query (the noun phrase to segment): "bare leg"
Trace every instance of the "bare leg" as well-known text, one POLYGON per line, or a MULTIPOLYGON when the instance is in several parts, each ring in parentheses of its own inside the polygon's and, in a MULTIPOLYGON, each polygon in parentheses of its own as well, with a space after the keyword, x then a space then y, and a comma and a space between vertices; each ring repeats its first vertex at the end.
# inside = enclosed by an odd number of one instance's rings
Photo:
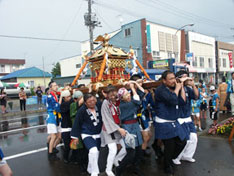
POLYGON ((0 174, 3 176, 12 176, 12 174, 13 176, 12 171, 8 165, 9 164, 4 164, 4 165, 0 167, 0 174))
POLYGON ((53 151, 54 146, 56 141, 57 135, 55 132, 54 134, 50 134, 51 138, 50 137, 49 149, 49 153, 52 153, 53 151))
POLYGON ((50 143, 51 136, 50 134, 47 138, 47 143, 50 143))
POLYGON ((3 114, 4 113, 6 112, 6 108, 3 104, 3 106, 1 106, 1 110, 3 114))
POLYGON ((56 136, 56 140, 54 144, 54 148, 56 148, 56 146, 60 143, 61 139, 61 133, 57 133, 56 136))
POLYGON ((197 124, 197 120, 196 116, 192 115, 193 120, 194 118, 194 122, 195 126, 199 125, 197 124))
MULTIPOLYGON (((200 113, 200 117, 202 120, 203 116, 203 111, 201 109, 200 113)), ((196 115, 194 118, 196 119, 196 115)))
POLYGON ((142 131, 143 142, 142 146, 142 150, 146 150, 148 143, 150 139, 149 131, 142 131))
POLYGON ((204 115, 205 120, 206 118, 206 112, 208 111, 203 111, 204 115))

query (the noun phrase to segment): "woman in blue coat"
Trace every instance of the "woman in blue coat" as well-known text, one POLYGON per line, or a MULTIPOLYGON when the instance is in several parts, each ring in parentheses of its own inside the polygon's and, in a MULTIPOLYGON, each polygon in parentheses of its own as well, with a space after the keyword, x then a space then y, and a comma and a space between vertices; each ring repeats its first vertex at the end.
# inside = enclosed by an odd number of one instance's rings
POLYGON ((142 151, 141 146, 143 142, 141 131, 137 117, 137 111, 141 105, 141 101, 139 96, 136 91, 135 86, 139 89, 138 90, 144 93, 144 89, 136 82, 134 81, 130 81, 129 84, 133 97, 131 97, 131 95, 126 88, 123 88, 119 89, 118 94, 121 100, 120 107, 119 105, 120 111, 120 118, 122 126, 123 130, 124 129, 130 134, 135 136, 135 149, 130 146, 126 145, 127 154, 120 164, 116 169, 116 176, 120 176, 128 164, 132 163, 134 167, 134 173, 135 171, 137 175, 143 175, 143 174, 139 168, 139 165, 142 158, 142 151))

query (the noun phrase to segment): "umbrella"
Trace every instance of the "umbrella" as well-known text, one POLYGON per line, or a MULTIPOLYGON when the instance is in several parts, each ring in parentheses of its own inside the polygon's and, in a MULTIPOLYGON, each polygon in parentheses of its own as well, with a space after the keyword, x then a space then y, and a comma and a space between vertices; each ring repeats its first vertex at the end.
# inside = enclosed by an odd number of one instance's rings
POLYGON ((15 87, 26 87, 24 83, 18 83, 13 86, 15 87))

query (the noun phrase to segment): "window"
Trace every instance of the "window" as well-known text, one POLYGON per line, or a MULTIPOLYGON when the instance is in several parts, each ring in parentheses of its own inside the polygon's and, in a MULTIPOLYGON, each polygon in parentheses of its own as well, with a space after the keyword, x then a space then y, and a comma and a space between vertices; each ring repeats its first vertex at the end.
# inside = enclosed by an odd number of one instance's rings
POLYGON ((10 73, 13 72, 13 65, 10 65, 10 73))
POLYGON ((1 65, 1 72, 4 73, 5 73, 5 65, 1 65))
POLYGON ((197 67, 197 57, 195 57, 192 64, 194 67, 197 67))
POLYGON ((134 53, 136 57, 138 57, 138 53, 137 50, 134 50, 134 53))
POLYGON ((76 64, 76 68, 80 68, 81 66, 81 64, 76 64))
POLYGON ((200 57, 200 67, 204 67, 204 57, 200 57))
POLYGON ((164 32, 160 32, 159 30, 158 35, 159 49, 161 51, 165 51, 166 48, 165 47, 166 45, 165 36, 164 32))
POLYGON ((213 63, 212 58, 208 58, 209 69, 210 68, 214 67, 213 66, 213 63))
POLYGON ((35 87, 35 85, 34 81, 28 81, 29 86, 31 87, 35 87))
POLYGON ((172 52, 168 52, 168 58, 172 58, 172 52))
POLYGON ((221 67, 221 58, 219 58, 218 61, 218 67, 221 67))
POLYGON ((127 37, 131 35, 131 30, 132 29, 128 28, 126 29, 125 30, 125 37, 127 37))
POLYGON ((176 59, 178 59, 178 53, 174 53, 175 60, 176 59))
POLYGON ((223 57, 223 68, 226 68, 227 67, 226 63, 227 65, 226 61, 225 57, 224 59, 223 57))
POLYGON ((157 56, 155 57, 160 56, 160 52, 158 51, 153 51, 152 55, 153 53, 153 56, 157 56))

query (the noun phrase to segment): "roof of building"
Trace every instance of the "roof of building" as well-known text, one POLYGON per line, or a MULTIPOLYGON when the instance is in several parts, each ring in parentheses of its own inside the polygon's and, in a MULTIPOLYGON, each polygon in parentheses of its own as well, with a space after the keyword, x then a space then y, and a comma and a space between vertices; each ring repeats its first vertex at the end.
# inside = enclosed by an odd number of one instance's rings
POLYGON ((1 78, 1 80, 3 80, 13 78, 32 78, 45 77, 43 76, 47 77, 51 77, 51 74, 47 72, 45 72, 42 70, 36 67, 29 67, 31 68, 27 68, 16 71, 9 74, 1 78))
POLYGON ((0 59, 0 64, 17 64, 15 65, 25 64, 25 59, 0 59))

